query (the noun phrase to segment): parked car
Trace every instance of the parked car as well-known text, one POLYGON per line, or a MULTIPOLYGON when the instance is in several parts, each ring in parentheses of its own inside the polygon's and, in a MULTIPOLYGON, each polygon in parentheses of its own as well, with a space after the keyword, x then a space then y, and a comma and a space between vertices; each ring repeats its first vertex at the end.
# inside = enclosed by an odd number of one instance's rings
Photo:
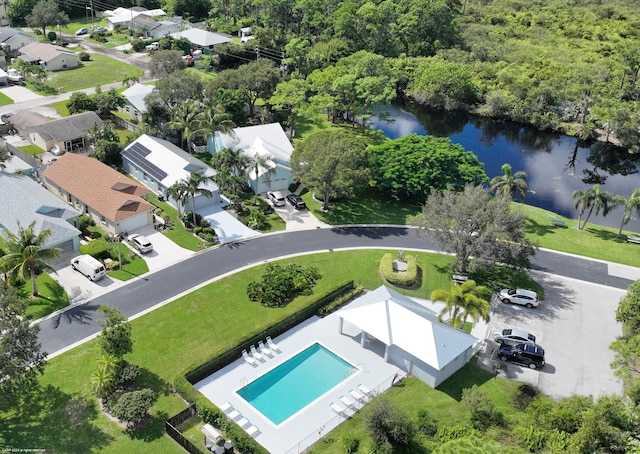
POLYGON ((516 345, 508 345, 504 344, 500 347, 499 354, 500 361, 507 361, 507 360, 527 366, 533 369, 544 366, 545 362, 544 355, 544 349, 538 345, 532 344, 525 344, 521 343, 516 345))
POLYGON ((499 344, 515 345, 519 343, 531 344, 535 344, 536 340, 536 336, 527 331, 520 328, 513 327, 495 331, 493 335, 493 340, 499 344))
POLYGON ((79 36, 80 35, 84 35, 88 33, 88 29, 85 27, 78 29, 75 33, 75 35, 79 36))
POLYGON ((159 48, 159 44, 158 42, 154 42, 150 44, 145 46, 145 49, 148 51, 157 51, 159 48))
POLYGON ((294 194, 288 194, 286 197, 287 202, 294 207, 294 208, 299 210, 306 209, 306 204, 302 198, 298 195, 294 194))
POLYGON ((136 249, 140 252, 143 253, 149 252, 153 250, 153 245, 145 236, 137 234, 132 234, 127 237, 128 242, 136 249))
POLYGON ((530 290, 520 289, 504 289, 500 291, 499 297, 502 302, 506 304, 514 303, 526 306, 528 308, 536 307, 540 304, 536 292, 530 290))
POLYGON ((284 206, 285 204, 285 199, 281 192, 279 191, 269 191, 268 193, 267 191, 267 196, 268 200, 270 200, 274 206, 284 206))
POLYGON ((107 30, 108 29, 102 26, 92 26, 91 29, 92 32, 95 33, 102 32, 106 32, 107 30))

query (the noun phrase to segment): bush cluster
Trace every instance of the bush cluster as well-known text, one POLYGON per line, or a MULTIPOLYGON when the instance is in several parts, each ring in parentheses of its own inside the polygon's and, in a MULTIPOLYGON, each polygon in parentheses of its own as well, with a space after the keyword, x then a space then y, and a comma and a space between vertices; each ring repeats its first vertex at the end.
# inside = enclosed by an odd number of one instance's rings
POLYGON ((297 294, 309 294, 316 281, 322 277, 319 271, 316 267, 305 267, 294 264, 290 264, 283 267, 277 264, 269 264, 266 269, 260 281, 255 281, 248 284, 247 289, 247 295, 251 301, 259 302, 268 307, 280 307, 285 305, 293 299, 297 294))
POLYGON ((364 418, 368 433, 382 452, 393 452, 396 447, 403 446, 407 446, 410 442, 415 432, 415 429, 410 419, 404 414, 390 401, 383 396, 378 396, 367 405, 364 418))
POLYGON ((360 294, 363 290, 363 286, 356 286, 356 287, 344 294, 336 298, 328 304, 318 309, 317 314, 318 316, 322 316, 328 314, 332 312, 353 299, 360 294))
POLYGON ((400 273, 393 270, 393 254, 387 253, 382 258, 380 262, 379 269, 382 276, 387 282, 393 285, 404 286, 412 286, 416 284, 418 273, 417 261, 415 256, 410 256, 405 258, 407 265, 407 271, 400 273))
POLYGON ((473 387, 463 389, 462 393, 461 404, 468 412, 469 421, 474 428, 478 430, 484 430, 493 425, 502 425, 504 422, 504 415, 498 410, 488 394, 476 385, 471 386, 473 387))
POLYGON ((82 215, 77 219, 76 224, 77 229, 81 231, 83 235, 88 236, 86 235, 90 235, 90 233, 88 229, 88 227, 93 226, 95 226, 95 221, 88 215, 82 215))

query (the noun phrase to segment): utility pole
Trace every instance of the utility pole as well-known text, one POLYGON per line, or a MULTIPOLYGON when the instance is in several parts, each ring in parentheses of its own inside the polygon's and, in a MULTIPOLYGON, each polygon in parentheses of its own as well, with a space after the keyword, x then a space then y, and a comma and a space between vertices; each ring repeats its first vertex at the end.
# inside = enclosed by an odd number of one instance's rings
POLYGON ((94 15, 93 4, 92 0, 90 1, 91 11, 91 30, 93 30, 94 26, 94 15))

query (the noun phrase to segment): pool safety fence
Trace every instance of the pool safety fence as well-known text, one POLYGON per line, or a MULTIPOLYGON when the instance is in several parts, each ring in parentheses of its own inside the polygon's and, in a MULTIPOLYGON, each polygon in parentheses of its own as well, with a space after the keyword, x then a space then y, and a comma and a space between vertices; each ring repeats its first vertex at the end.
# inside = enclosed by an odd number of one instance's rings
POLYGON ((196 405, 192 405, 165 421, 165 431, 168 435, 188 452, 192 454, 201 454, 203 451, 195 445, 188 439, 182 435, 182 434, 176 427, 193 417, 197 415, 196 405))
MULTIPOLYGON (((284 454, 300 454, 305 453, 309 450, 324 437, 356 412, 350 409, 351 413, 347 415, 337 414, 322 424, 294 446, 285 451, 284 454)), ((399 371, 388 377, 375 387, 372 387, 366 402, 359 402, 358 411, 372 398, 377 395, 382 393, 392 387, 393 384, 398 381, 400 375, 405 376, 405 372, 399 371)), ((335 394, 336 401, 339 401, 339 395, 335 394)))

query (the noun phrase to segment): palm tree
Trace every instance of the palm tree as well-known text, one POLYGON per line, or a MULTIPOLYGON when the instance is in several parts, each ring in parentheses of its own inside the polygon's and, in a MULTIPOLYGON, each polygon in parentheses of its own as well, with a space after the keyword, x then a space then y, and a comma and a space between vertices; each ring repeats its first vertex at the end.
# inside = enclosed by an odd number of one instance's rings
POLYGON ((231 117, 219 103, 211 106, 200 114, 198 117, 199 123, 199 128, 196 132, 196 135, 202 137, 206 140, 208 139, 209 135, 215 135, 216 132, 225 133, 229 133, 232 129, 236 127, 235 123, 231 120, 231 117))
POLYGON ((51 234, 51 230, 47 229, 43 230, 38 234, 34 233, 35 221, 33 221, 27 228, 23 228, 18 222, 18 235, 8 232, 8 237, 5 241, 4 247, 6 254, 0 258, 0 269, 20 279, 25 281, 30 277, 32 285, 32 296, 36 297, 39 295, 36 282, 36 277, 39 272, 43 270, 48 270, 56 272, 54 268, 45 261, 57 257, 64 250, 57 248, 43 248, 42 246, 46 240, 51 234))
POLYGON ((166 123, 165 127, 169 129, 180 131, 181 135, 181 147, 184 147, 185 139, 187 143, 187 147, 186 150, 189 151, 189 141, 193 139, 200 128, 200 121, 199 116, 201 113, 200 107, 196 104, 187 102, 187 103, 182 104, 180 109, 175 110, 171 121, 166 123))
POLYGON ((478 286, 474 280, 469 279, 462 284, 452 284, 451 290, 448 292, 444 290, 435 290, 431 295, 431 301, 443 301, 446 305, 437 317, 441 321, 446 314, 451 313, 450 322, 455 328, 462 328, 469 315, 476 323, 481 318, 488 322, 491 308, 490 303, 482 296, 490 292, 485 286, 478 286))
POLYGON ((90 379, 90 390, 99 398, 106 398, 113 392, 116 382, 116 375, 118 371, 119 361, 114 355, 104 354, 101 358, 96 369, 95 370, 90 379))
POLYGON ((211 165, 218 172, 213 178, 223 192, 229 195, 232 203, 236 204, 243 187, 246 183, 245 176, 249 163, 249 159, 241 151, 225 148, 215 153, 212 158, 211 165))
POLYGON ((610 202, 612 206, 623 206, 624 208, 623 215, 621 221, 620 228, 617 237, 620 238, 622 237, 622 231, 624 226, 631 220, 632 216, 632 211, 635 210, 640 217, 640 187, 636 187, 633 191, 629 198, 625 198, 624 196, 618 195, 613 196, 610 202))
POLYGON ((594 210, 596 215, 602 211, 604 217, 611 211, 613 195, 608 192, 600 191, 599 185, 594 185, 593 187, 586 190, 577 190, 573 192, 573 197, 575 200, 574 207, 579 210, 578 225, 578 230, 583 230, 594 210), (582 224, 580 222, 582 216, 587 209, 589 210, 582 224))
POLYGON ((502 193, 511 197, 511 199, 515 199, 516 192, 519 195, 521 200, 524 201, 528 187, 526 182, 528 175, 523 171, 519 171, 512 175, 512 170, 511 165, 504 163, 501 169, 504 175, 494 177, 490 183, 491 190, 497 194, 502 193))
POLYGON ((184 179, 177 182, 167 189, 166 193, 180 204, 182 205, 186 203, 187 199, 190 198, 192 202, 193 226, 195 227, 197 222, 196 218, 195 195, 201 195, 210 198, 213 196, 213 191, 202 186, 208 182, 214 180, 210 177, 205 175, 203 170, 199 169, 191 173, 188 179, 184 179))
POLYGON ((0 145, 0 170, 2 171, 6 170, 7 166, 6 162, 8 162, 12 159, 12 155, 9 150, 6 144, 2 144, 4 145, 0 145))
POLYGON ((256 184, 255 193, 254 204, 257 205, 257 199, 261 192, 260 189, 260 178, 264 179, 265 183, 270 187, 270 179, 277 172, 277 167, 272 157, 261 155, 256 153, 255 155, 249 157, 248 175, 251 179, 254 175, 256 184), (260 173, 261 169, 265 172, 260 173))

